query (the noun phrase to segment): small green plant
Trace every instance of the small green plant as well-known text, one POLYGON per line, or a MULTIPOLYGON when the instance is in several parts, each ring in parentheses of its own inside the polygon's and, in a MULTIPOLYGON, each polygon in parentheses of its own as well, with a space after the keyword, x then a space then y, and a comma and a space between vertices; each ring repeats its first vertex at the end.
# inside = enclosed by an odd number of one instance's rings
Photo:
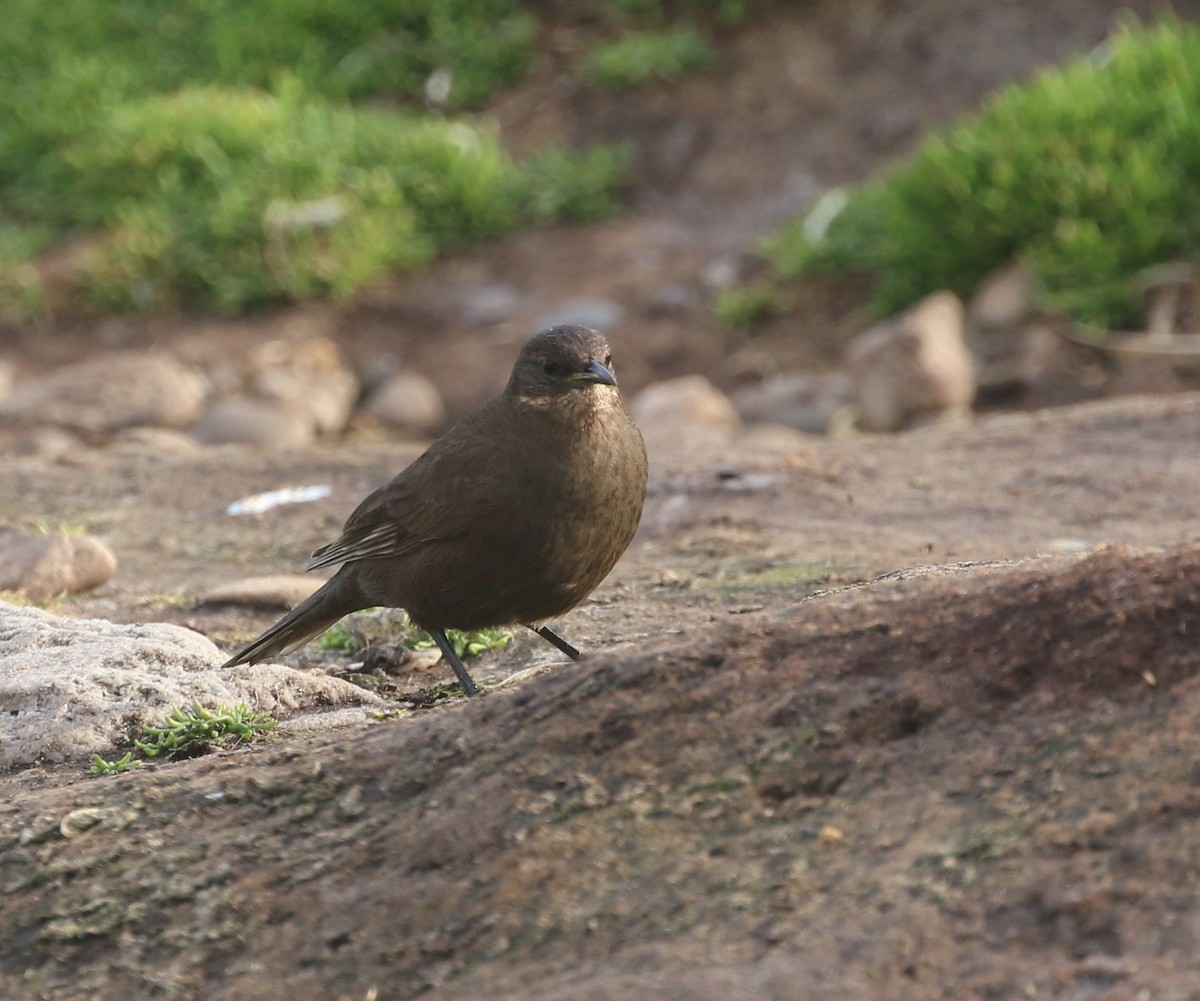
MULTIPOLYGON (((501 629, 486 629, 475 631, 464 631, 448 629, 446 633, 447 638, 458 656, 465 659, 477 656, 489 650, 504 648, 511 640, 511 633, 501 629)), ((432 637, 422 630, 415 629, 412 637, 404 641, 404 645, 413 650, 429 649, 436 645, 432 637)))
POLYGON ((98 755, 93 756, 91 773, 95 775, 119 774, 139 765, 142 759, 133 758, 136 751, 144 759, 170 759, 202 753, 212 745, 233 746, 261 738, 278 724, 269 714, 252 711, 246 704, 209 709, 196 702, 190 708, 172 707, 161 726, 144 726, 142 738, 134 740, 134 749, 119 759, 110 761, 98 755))
POLYGON ((660 31, 629 32, 594 49, 585 62, 585 74, 601 85, 614 90, 635 88, 652 82, 663 83, 674 82, 689 73, 713 63, 714 55, 711 46, 693 26, 679 26, 660 31))
POLYGON ((160 727, 146 726, 144 730, 147 740, 134 740, 134 747, 149 759, 163 755, 172 757, 183 752, 194 753, 205 745, 220 742, 233 745, 255 739, 276 726, 278 722, 268 714, 253 711, 244 703, 231 708, 219 707, 210 710, 195 702, 189 710, 174 706, 160 727))
POLYGON ((317 646, 320 650, 344 653, 353 653, 357 645, 351 637, 344 623, 338 621, 325 630, 317 640, 317 646))
POLYGON ((23 590, 15 589, 0 590, 0 602, 20 607, 34 607, 49 611, 58 611, 66 609, 77 596, 65 593, 35 596, 32 597, 23 590))
MULTIPOLYGON (((501 629, 487 629, 475 631, 464 631, 448 629, 446 634, 457 654, 464 658, 474 657, 488 650, 502 648, 511 641, 511 633, 501 629)), ((317 641, 319 649, 345 653, 353 653, 362 648, 362 641, 355 638, 343 622, 338 622, 328 628, 317 641)), ((392 642, 396 642, 411 650, 421 650, 433 648, 437 644, 428 633, 409 623, 407 627, 400 629, 392 642)))
POLYGON ((786 313, 793 304, 792 296, 775 281, 762 281, 750 285, 733 287, 722 292, 717 298, 714 309, 721 322, 735 330, 747 330, 757 321, 786 313))
POLYGON ((1200 72, 1200 29, 1168 18, 1152 29, 1130 28, 1115 36, 1103 58, 1083 58, 1002 91, 977 117, 930 137, 910 160, 856 191, 827 227, 789 222, 762 249, 779 275, 847 271, 871 274, 877 279, 872 305, 877 315, 893 314, 941 287, 967 296, 988 273, 1019 257, 1038 277, 1045 303, 1092 324, 1112 328, 1137 322, 1142 312, 1137 274, 1149 265, 1200 257, 1200 72))
POLYGON ((109 761, 103 758, 98 754, 94 754, 90 770, 92 775, 106 775, 119 774, 141 765, 141 761, 133 758, 133 752, 129 751, 119 759, 109 761))
POLYGON ((80 523, 60 522, 53 524, 43 519, 39 519, 34 522, 34 530, 40 535, 60 534, 69 536, 80 537, 87 533, 86 527, 80 523))

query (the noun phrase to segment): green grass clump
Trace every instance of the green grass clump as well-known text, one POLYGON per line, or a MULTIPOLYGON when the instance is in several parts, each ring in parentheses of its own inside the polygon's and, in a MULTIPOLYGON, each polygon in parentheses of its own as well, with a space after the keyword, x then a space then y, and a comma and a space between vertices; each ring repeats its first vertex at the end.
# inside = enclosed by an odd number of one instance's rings
POLYGON ((929 138, 909 161, 858 190, 819 238, 802 223, 788 223, 768 240, 762 251, 781 276, 846 270, 871 273, 878 279, 872 306, 880 316, 897 312, 934 290, 947 288, 966 296, 989 273, 1015 257, 1027 262, 1040 281, 1046 304, 1091 323, 1112 328, 1136 322, 1141 311, 1137 273, 1151 264, 1200 255, 1200 45, 1200 29, 1168 19, 1153 29, 1128 29, 1114 38, 1106 58, 1083 58, 1002 91, 976 118, 929 138))
POLYGON ((541 150, 523 165, 521 173, 522 202, 526 215, 535 222, 548 223, 560 220, 575 222, 591 222, 613 215, 616 205, 616 196, 623 184, 633 155, 629 145, 622 145, 603 146, 578 154, 554 146, 541 150))
POLYGON ((695 28, 684 25, 657 31, 630 32, 603 44, 592 51, 585 64, 586 74, 597 83, 614 90, 635 88, 652 82, 663 83, 672 82, 712 62, 714 55, 711 46, 695 28))
POLYGON ((476 103, 525 73, 536 23, 517 0, 313 0, 285 5, 267 0, 132 0, 100 4, 79 0, 49 4, 34 0, 7 0, 0 44, 0 70, 24 69, 21 78, 5 72, 5 101, 38 112, 41 119, 59 120, 69 111, 62 98, 78 82, 89 80, 108 95, 125 97, 166 91, 197 82, 229 86, 268 87, 283 70, 301 80, 306 90, 333 99, 354 100, 382 96, 420 101, 425 81, 435 69, 452 73, 451 102, 458 106, 476 103))
POLYGON ((86 302, 117 310, 191 305, 226 313, 280 302, 343 296, 391 271, 417 266, 450 249, 510 231, 523 222, 610 211, 620 163, 598 151, 580 156, 547 153, 526 172, 512 162, 489 130, 464 122, 337 105, 301 92, 292 81, 278 93, 199 87, 118 105, 56 150, 52 162, 9 186, 24 210, 66 232, 82 227, 93 235, 81 262, 80 293, 86 302), (540 205, 529 193, 543 191, 540 205))
POLYGON ((316 297, 342 297, 383 274, 424 264, 443 252, 548 219, 587 219, 611 211, 620 154, 546 152, 525 169, 511 161, 488 126, 426 113, 426 83, 434 72, 450 87, 437 104, 451 108, 475 105, 522 76, 529 58, 536 20, 515 0, 315 0, 285 9, 266 0, 138 0, 97 6, 73 0, 52 4, 15 0, 5 7, 5 29, 0 36, 0 268, 0 306, 20 319, 61 310, 104 311, 183 307, 227 313, 316 297), (40 257, 59 248, 66 249, 44 270, 40 257))
POLYGON ((724 290, 717 298, 714 308, 717 317, 727 326, 736 330, 747 330, 759 321, 785 313, 793 306, 792 296, 776 282, 762 281, 743 286, 738 286, 724 290))
POLYGON ((230 746, 259 739, 278 724, 269 714, 251 711, 244 703, 234 707, 205 708, 196 702, 190 708, 172 707, 161 726, 145 726, 142 739, 134 739, 134 750, 126 753, 122 758, 110 761, 98 755, 93 756, 91 771, 95 775, 118 774, 137 766, 142 760, 194 755, 206 751, 215 745, 230 746), (136 751, 142 758, 133 757, 136 751))
MULTIPOLYGON (((290 5, 264 0, 126 0, 120 3, 9 1, 0 41, 0 313, 19 322, 52 316, 180 308, 229 314, 312 298, 346 296, 384 274, 424 265, 439 254, 531 224, 593 220, 611 213, 630 156, 622 147, 578 153, 546 149, 523 165, 511 162, 488 127, 470 120, 446 120, 442 113, 480 106, 527 73, 541 9, 517 0, 312 0, 290 5)), ((712 49, 696 26, 733 25, 747 18, 752 0, 608 0, 593 11, 604 33, 614 35, 578 67, 611 87, 674 79, 712 60, 712 49)))

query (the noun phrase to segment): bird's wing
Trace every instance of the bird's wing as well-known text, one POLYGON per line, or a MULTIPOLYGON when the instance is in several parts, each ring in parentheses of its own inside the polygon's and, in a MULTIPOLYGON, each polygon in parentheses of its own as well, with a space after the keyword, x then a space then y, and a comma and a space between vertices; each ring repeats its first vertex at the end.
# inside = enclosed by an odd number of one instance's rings
POLYGON ((478 434, 479 419, 455 427, 389 483, 366 497, 348 518, 338 539, 314 552, 306 570, 365 559, 401 557, 425 545, 464 536, 484 513, 483 504, 490 491, 484 486, 503 475, 504 458, 496 447, 495 436, 478 434), (470 503, 474 497, 482 498, 479 504, 470 503))

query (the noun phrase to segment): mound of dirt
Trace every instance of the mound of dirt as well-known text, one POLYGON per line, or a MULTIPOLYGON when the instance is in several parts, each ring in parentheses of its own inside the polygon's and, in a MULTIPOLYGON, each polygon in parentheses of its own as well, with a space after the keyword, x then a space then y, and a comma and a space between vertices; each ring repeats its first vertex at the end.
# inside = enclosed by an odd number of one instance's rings
POLYGON ((634 655, 601 657, 508 693, 358 733, 40 792, 5 808, 0 834, 4 863, 0 981, 9 997, 407 998, 434 987, 443 998, 653 997, 726 998, 942 997, 950 984, 963 996, 1051 995, 1105 983, 1182 999, 1195 974, 1173 960, 1191 954, 1193 895, 1180 884, 1199 834, 1195 769, 1200 711, 1200 545, 1150 552, 1114 548, 1083 559, 895 577, 818 596, 777 613, 711 626, 683 640, 658 640, 634 655))

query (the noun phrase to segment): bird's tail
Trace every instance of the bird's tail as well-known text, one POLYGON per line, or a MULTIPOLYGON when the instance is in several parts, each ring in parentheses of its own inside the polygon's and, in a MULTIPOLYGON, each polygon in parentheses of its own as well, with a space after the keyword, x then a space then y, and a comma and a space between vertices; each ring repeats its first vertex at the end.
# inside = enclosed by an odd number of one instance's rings
POLYGON ((255 664, 298 649, 345 615, 368 606, 356 581, 344 568, 310 597, 302 602, 250 644, 234 655, 221 666, 225 668, 244 663, 255 664))

